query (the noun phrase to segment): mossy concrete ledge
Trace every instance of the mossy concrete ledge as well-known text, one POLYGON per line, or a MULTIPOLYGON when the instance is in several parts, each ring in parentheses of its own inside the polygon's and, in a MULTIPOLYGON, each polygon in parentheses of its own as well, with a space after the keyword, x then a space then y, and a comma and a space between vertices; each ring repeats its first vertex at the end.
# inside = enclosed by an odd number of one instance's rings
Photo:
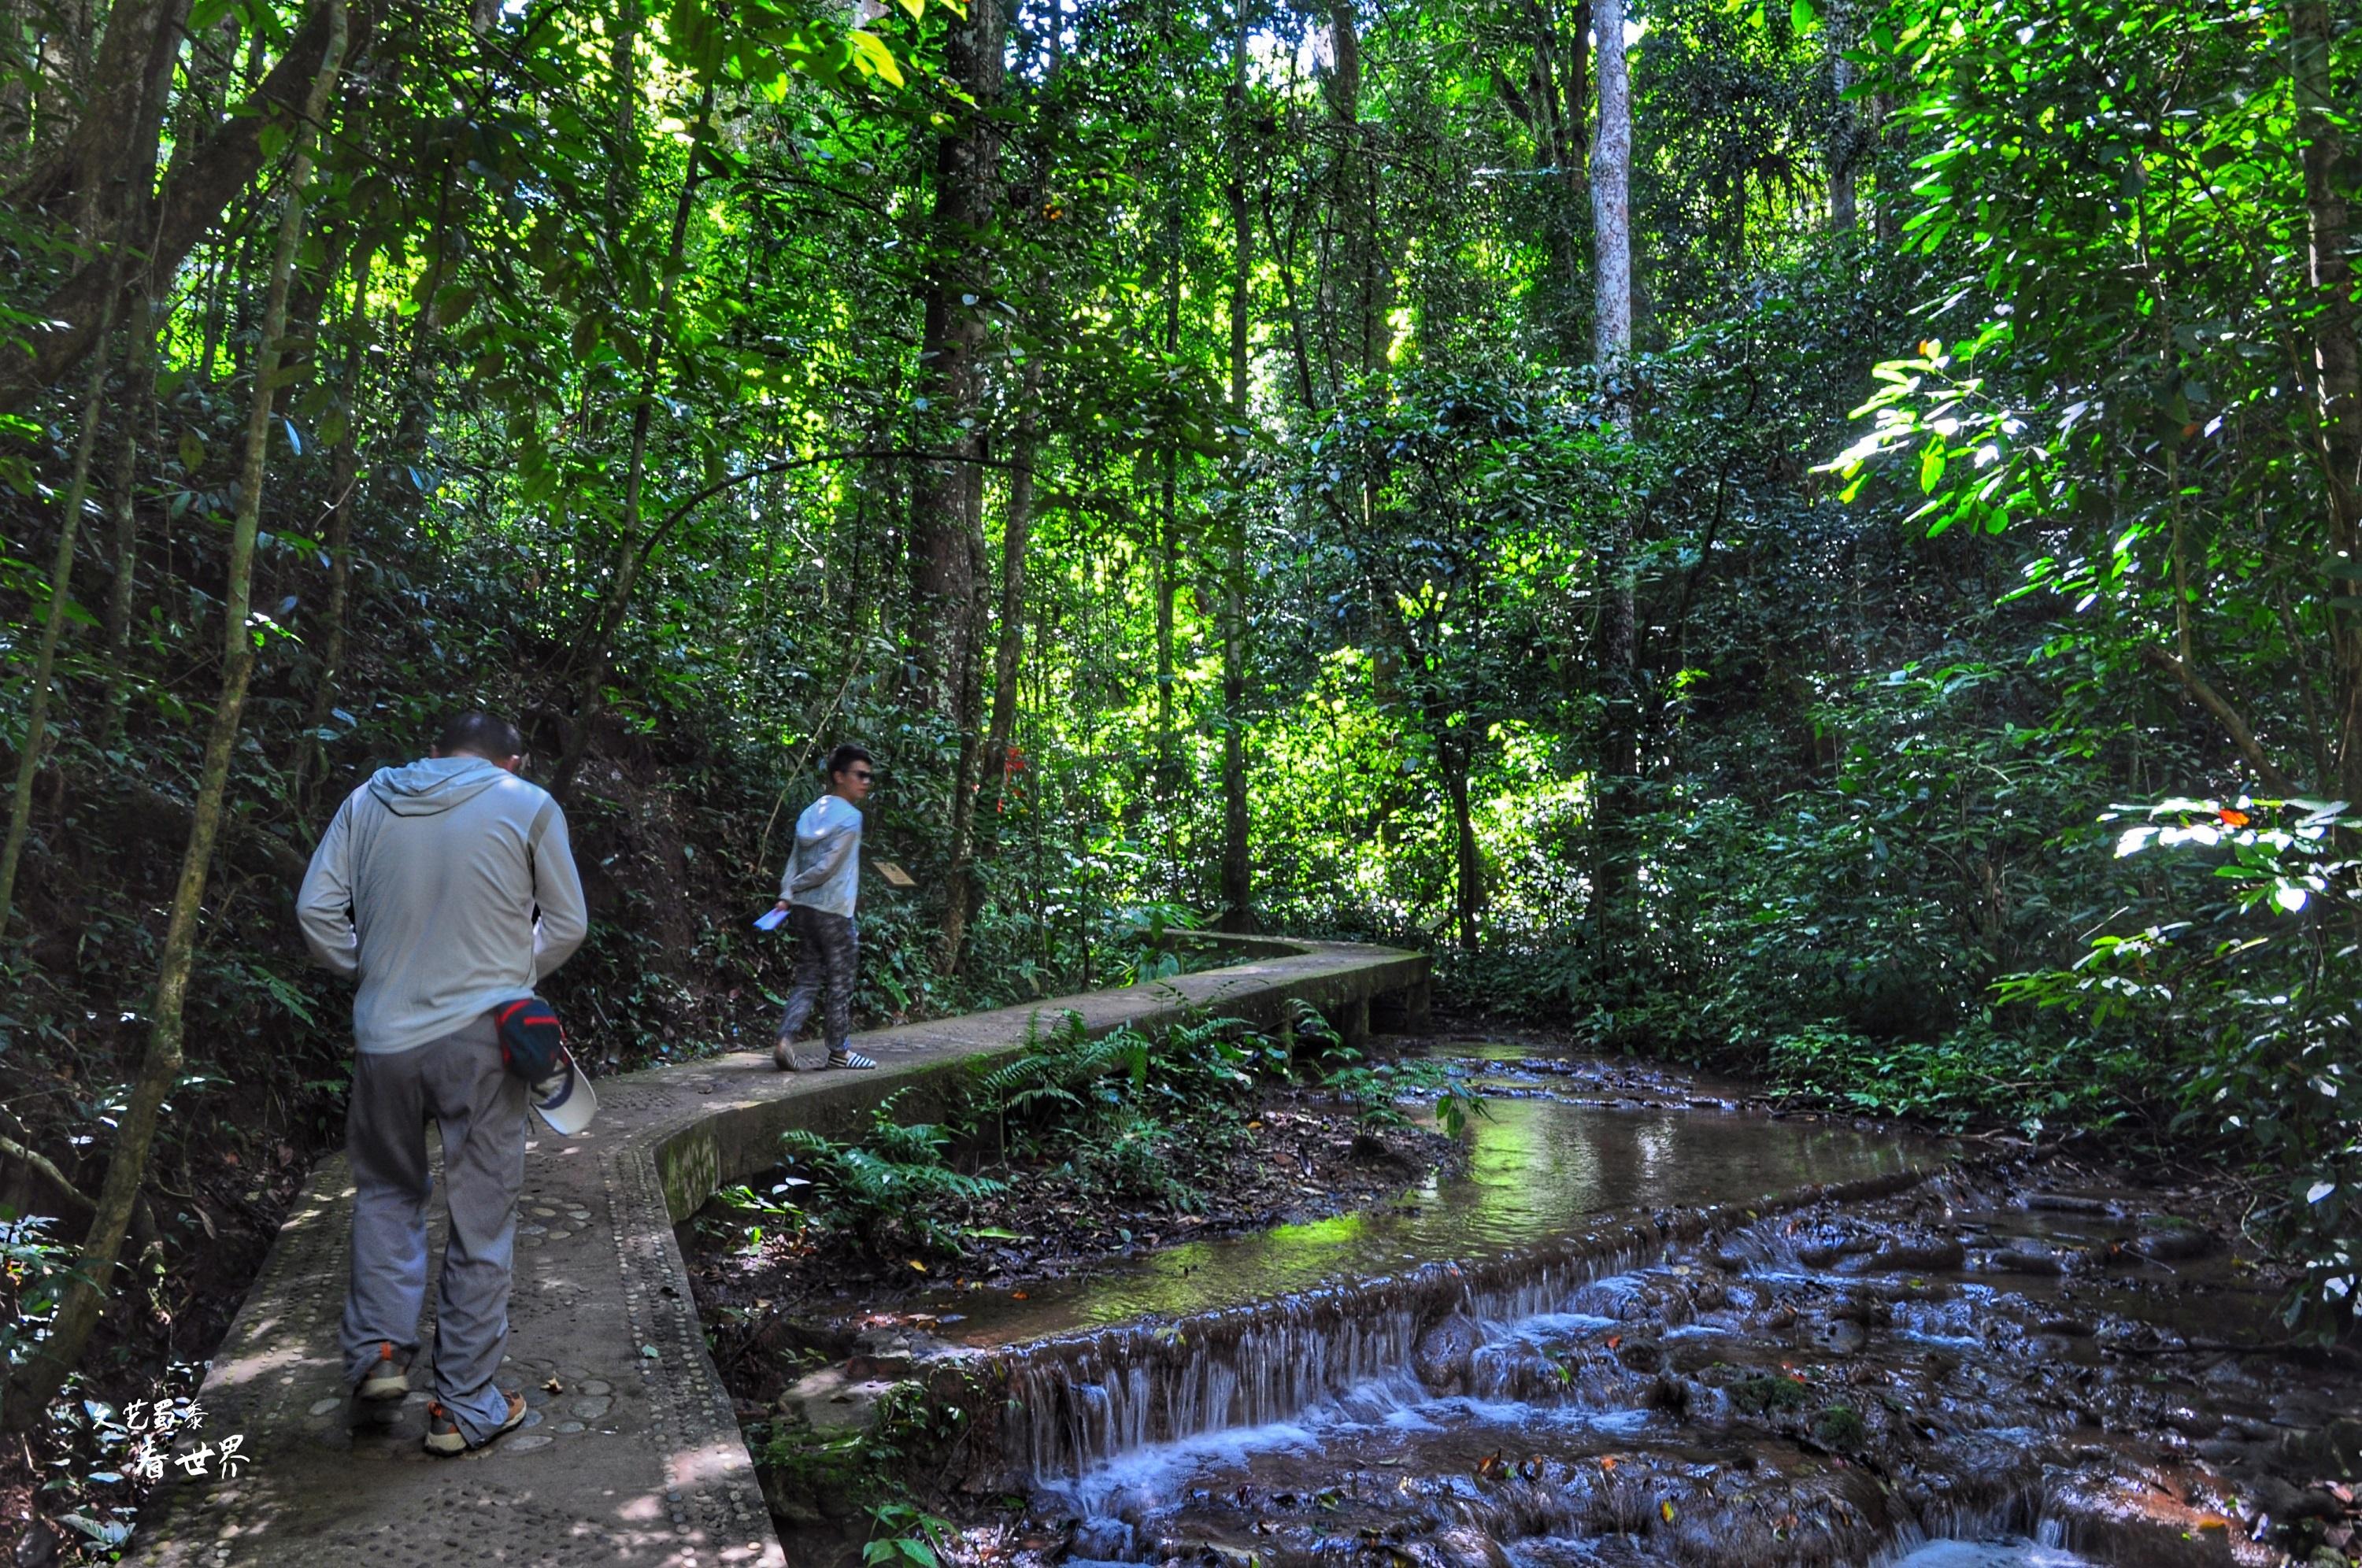
POLYGON ((174 1439, 176 1452, 210 1451, 198 1474, 168 1463, 170 1481, 144 1507, 128 1562, 168 1568, 187 1564, 447 1568, 453 1561, 523 1564, 780 1565, 784 1562, 728 1397, 706 1351, 674 1229, 720 1189, 774 1165, 778 1133, 793 1127, 848 1132, 889 1094, 911 1118, 933 1114, 956 1073, 1018 1053, 1073 1011, 1094 1035, 1129 1025, 1155 1032, 1200 1012, 1279 1026, 1299 1001, 1315 1007, 1347 1036, 1424 1021, 1429 975, 1425 955, 1374 946, 1194 935, 1242 961, 1169 979, 857 1036, 878 1072, 780 1075, 763 1054, 737 1054, 602 1080, 599 1122, 581 1137, 536 1136, 528 1157, 503 1386, 527 1391, 528 1425, 481 1453, 438 1463, 420 1451, 430 1372, 414 1368, 413 1397, 383 1423, 358 1417, 343 1386, 336 1337, 348 1262, 350 1182, 341 1156, 324 1161, 296 1201, 203 1383, 204 1429, 174 1439), (238 1473, 226 1475, 216 1451, 236 1437, 238 1473))
POLYGON ((794 1084, 799 1091, 706 1107, 704 1114, 651 1144, 668 1214, 676 1225, 696 1212, 719 1190, 778 1164, 778 1135, 792 1128, 851 1136, 876 1106, 899 1094, 901 1120, 928 1120, 944 1109, 947 1089, 962 1077, 1019 1055, 1076 1017, 1092 1038, 1128 1026, 1154 1032, 1194 1017, 1236 1017, 1264 1027, 1281 1028, 1295 1004, 1308 1004, 1351 1042, 1377 1028, 1404 1028, 1426 1021, 1429 961, 1426 955, 1376 947, 1191 933, 1180 941, 1242 957, 1242 963, 1138 985, 899 1029, 868 1039, 893 1041, 902 1052, 871 1073, 822 1073, 794 1084))

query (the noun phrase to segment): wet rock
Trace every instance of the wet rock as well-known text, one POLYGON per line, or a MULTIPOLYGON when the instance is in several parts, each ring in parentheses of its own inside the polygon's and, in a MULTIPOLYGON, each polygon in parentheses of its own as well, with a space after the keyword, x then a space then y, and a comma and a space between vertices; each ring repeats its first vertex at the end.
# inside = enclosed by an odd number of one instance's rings
POLYGON ((1664 1363, 1662 1347, 1655 1340, 1637 1337, 1626 1337, 1620 1341, 1612 1353, 1617 1362, 1628 1370, 1639 1373, 1652 1373, 1664 1363))
POLYGON ((2072 1260, 2069 1254, 2032 1246, 2019 1246, 1999 1250, 1991 1254, 1991 1266, 2000 1272, 2051 1276, 2062 1275, 2069 1272, 2072 1260))
POLYGON ((1898 1272, 1915 1273, 1942 1273, 1960 1269, 1966 1262, 1965 1248, 1956 1237, 1924 1235, 1893 1238, 1871 1255, 1871 1266, 1898 1272))
POLYGON ((20 1536, 12 1560, 17 1568, 49 1568, 59 1560, 60 1536, 46 1521, 37 1518, 30 1522, 20 1536))
POLYGON ((1831 1354, 1843 1357, 1859 1353, 1867 1345, 1868 1334, 1860 1323, 1845 1318, 1835 1318, 1824 1321, 1816 1326, 1814 1336, 1816 1343, 1831 1354))
POLYGON ((1417 1554, 1436 1568, 1510 1568, 1510 1561, 1500 1543, 1479 1529, 1462 1528, 1443 1530, 1426 1544, 1430 1551, 1417 1554))
POLYGON ((1893 1310, 1891 1304, 1878 1295, 1865 1292, 1841 1297, 1829 1310, 1832 1317, 1857 1324, 1865 1329, 1882 1328, 1891 1322, 1893 1310))
POLYGON ((2025 1207, 2032 1210, 2097 1216, 2111 1216, 2117 1212, 2116 1207, 2108 1200, 2090 1196, 2048 1192, 2037 1192, 2027 1195, 2025 1200, 2025 1207))
POLYGON ((1463 1393, 1469 1387, 1473 1353, 1479 1336, 1476 1324, 1464 1313, 1455 1311, 1421 1334, 1414 1352, 1414 1369, 1423 1384, 1438 1394, 1463 1393))
POLYGON ((2172 1222, 2155 1229, 2146 1229, 2132 1243, 2132 1251, 2151 1261, 2162 1263, 2179 1263, 2204 1256, 2214 1251, 2220 1243, 2218 1238, 2204 1229, 2168 1216, 2150 1217, 2172 1222))
POLYGON ((2343 1518, 2345 1508, 2325 1491, 2300 1488, 2275 1475, 2258 1474, 2248 1481, 2246 1492, 2259 1511, 2279 1525, 2308 1519, 2328 1522, 2343 1518))
POLYGON ((1645 1401, 1650 1408, 1665 1411, 1678 1417, 1686 1415, 1691 1410, 1694 1396, 1694 1386, 1685 1378, 1667 1374, 1660 1374, 1650 1385, 1645 1401))

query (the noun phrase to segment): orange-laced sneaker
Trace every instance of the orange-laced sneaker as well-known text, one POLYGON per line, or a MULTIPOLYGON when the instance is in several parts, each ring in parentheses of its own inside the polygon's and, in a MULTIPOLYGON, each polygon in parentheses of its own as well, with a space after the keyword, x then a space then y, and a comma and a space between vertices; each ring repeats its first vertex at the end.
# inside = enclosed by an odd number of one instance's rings
POLYGON ((427 1452, 439 1456, 454 1456, 484 1447, 524 1423, 529 1408, 522 1393, 505 1393, 507 1417, 499 1427, 480 1442, 469 1442, 455 1419, 438 1402, 429 1405, 429 1419, 424 1445, 427 1452))
POLYGON ((354 1387, 355 1397, 361 1401, 373 1403, 400 1401, 409 1393, 407 1360, 397 1360, 394 1346, 389 1342, 381 1342, 379 1356, 354 1387))

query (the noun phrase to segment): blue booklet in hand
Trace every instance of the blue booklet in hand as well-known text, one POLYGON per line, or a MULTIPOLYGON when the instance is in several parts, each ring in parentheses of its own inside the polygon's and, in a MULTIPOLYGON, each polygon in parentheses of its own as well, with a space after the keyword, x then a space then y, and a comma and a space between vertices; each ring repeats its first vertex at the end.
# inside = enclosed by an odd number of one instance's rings
POLYGON ((752 922, 756 929, 767 932, 778 928, 788 917, 788 910, 774 908, 752 922))

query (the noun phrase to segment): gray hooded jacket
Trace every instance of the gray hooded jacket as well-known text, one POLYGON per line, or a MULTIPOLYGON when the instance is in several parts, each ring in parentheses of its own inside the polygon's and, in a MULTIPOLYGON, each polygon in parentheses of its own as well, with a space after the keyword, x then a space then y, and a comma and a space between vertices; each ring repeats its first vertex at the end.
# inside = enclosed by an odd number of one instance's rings
POLYGON ((365 1053, 400 1053, 448 1034, 505 1001, 526 996, 579 948, 587 932, 587 911, 562 811, 546 791, 482 758, 462 756, 381 769, 344 802, 315 853, 297 900, 298 921, 315 959, 336 973, 359 977, 353 1019, 358 1049, 365 1053))

